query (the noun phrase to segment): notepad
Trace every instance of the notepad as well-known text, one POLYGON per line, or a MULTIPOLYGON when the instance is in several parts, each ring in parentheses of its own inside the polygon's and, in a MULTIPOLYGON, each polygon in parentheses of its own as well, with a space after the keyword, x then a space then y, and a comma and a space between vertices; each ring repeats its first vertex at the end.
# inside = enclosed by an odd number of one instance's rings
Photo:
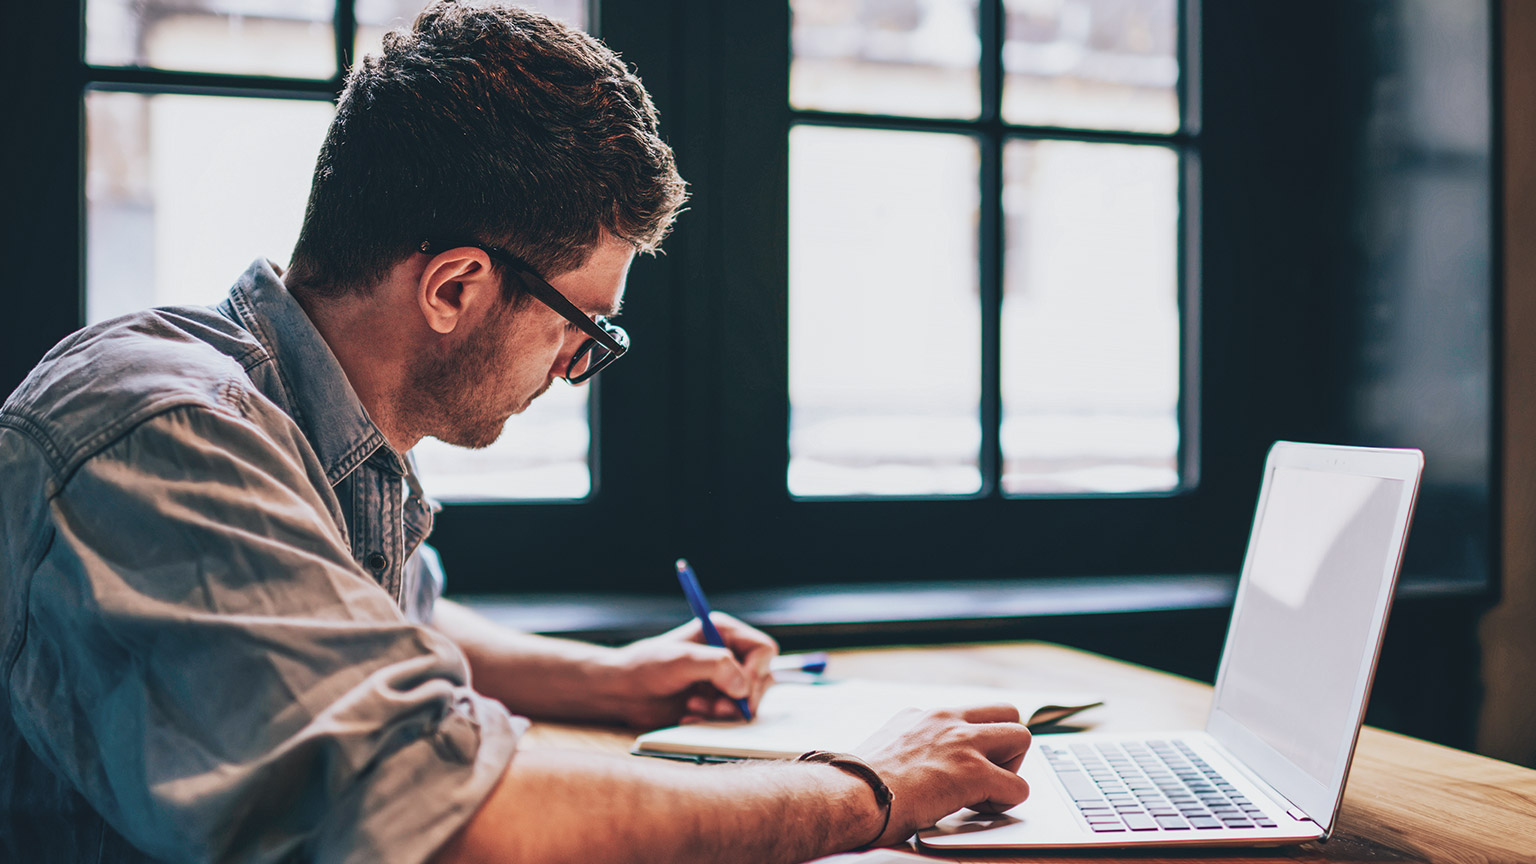
POLYGON ((925 709, 1005 702, 1018 707, 1032 729, 1053 724, 1103 703, 1084 693, 1036 693, 970 686, 899 683, 857 679, 850 679, 816 684, 780 683, 764 695, 754 722, 707 722, 670 727, 639 735, 631 752, 641 755, 681 758, 754 759, 792 759, 809 750, 850 751, 866 740, 897 713, 909 707, 925 709))

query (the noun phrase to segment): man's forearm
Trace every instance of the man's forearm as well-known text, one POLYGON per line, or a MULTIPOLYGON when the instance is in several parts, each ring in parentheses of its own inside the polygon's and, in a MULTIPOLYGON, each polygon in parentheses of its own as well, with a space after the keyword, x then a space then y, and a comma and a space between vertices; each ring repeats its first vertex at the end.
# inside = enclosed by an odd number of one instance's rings
POLYGON ((543 862, 581 861, 594 863, 635 861, 777 863, 804 860, 867 843, 879 832, 883 815, 866 783, 832 766, 795 763, 692 766, 622 756, 535 748, 519 751, 499 785, 464 829, 434 859, 433 864, 466 864, 496 861, 543 862))
POLYGON ((535 717, 592 720, 620 720, 618 707, 603 704, 605 678, 615 673, 607 662, 613 649, 575 641, 540 636, 507 629, 454 601, 440 600, 435 604, 433 626, 460 646, 470 664, 474 689, 508 705, 513 711, 535 717))

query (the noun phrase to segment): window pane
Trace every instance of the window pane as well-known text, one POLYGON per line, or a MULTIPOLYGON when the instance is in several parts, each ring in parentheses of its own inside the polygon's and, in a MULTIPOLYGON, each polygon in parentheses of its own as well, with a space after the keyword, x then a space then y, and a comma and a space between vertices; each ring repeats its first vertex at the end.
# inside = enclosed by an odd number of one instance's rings
POLYGON ((790 88, 792 106, 799 109, 970 119, 979 115, 979 52, 975 0, 792 0, 793 25, 790 88))
POLYGON ((421 470, 422 482, 428 494, 443 501, 475 501, 582 498, 590 493, 588 401, 589 387, 572 387, 558 381, 523 413, 510 419, 499 441, 486 449, 472 450, 451 446, 428 437, 413 450, 421 470))
POLYGON ((86 96, 88 233, 86 317, 90 323, 151 306, 217 302, 257 255, 285 264, 298 235, 315 160, 333 111, 328 102, 97 92, 86 96))
POLYGON ((979 490, 979 307, 977 290, 978 148, 967 136, 798 126, 790 134, 789 378, 791 410, 789 491, 798 496, 972 493, 979 490))
MULTIPOLYGON (((356 45, 356 56, 380 53, 383 34, 395 28, 408 27, 426 4, 426 0, 356 0, 355 13, 357 26, 356 45)), ((537 0, 537 2, 517 2, 518 6, 541 11, 550 16, 584 30, 588 29, 588 0, 537 0)))
POLYGON ((1002 337, 1004 491, 1010 493, 1096 493, 1170 490, 1177 486, 1180 321, 1177 302, 1178 156, 1170 149, 1149 146, 1013 141, 1005 149, 1005 210, 1007 239, 1002 337))
POLYGON ((88 0, 86 26, 86 62, 106 66, 139 66, 175 70, 328 79, 336 73, 333 21, 335 0, 88 0))
POLYGON ((1005 0, 1006 35, 1003 53, 1004 68, 1003 117, 1011 123, 1157 132, 1177 131, 1179 120, 1176 86, 1178 78, 1176 0, 1005 0))
MULTIPOLYGON (((333 112, 328 102, 93 92, 86 97, 88 227, 86 313, 91 323, 152 306, 217 303, 254 258, 261 255, 284 264, 298 236, 316 156, 333 112)), ((589 491, 587 412, 587 388, 556 387, 510 423, 500 442, 482 451, 458 451, 430 440, 418 447, 425 485, 446 499, 536 498, 581 497, 589 491)))

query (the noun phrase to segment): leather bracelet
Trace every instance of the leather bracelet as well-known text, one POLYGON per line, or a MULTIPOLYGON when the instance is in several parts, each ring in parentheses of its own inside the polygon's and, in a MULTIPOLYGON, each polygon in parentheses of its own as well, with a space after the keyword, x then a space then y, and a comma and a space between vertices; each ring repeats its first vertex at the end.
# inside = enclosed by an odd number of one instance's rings
POLYGON ((881 827, 872 841, 861 848, 872 846, 884 835, 890 824, 894 794, 869 764, 858 756, 846 753, 813 750, 800 755, 796 761, 827 764, 840 769, 864 781, 872 789, 877 803, 884 811, 884 819, 881 827))

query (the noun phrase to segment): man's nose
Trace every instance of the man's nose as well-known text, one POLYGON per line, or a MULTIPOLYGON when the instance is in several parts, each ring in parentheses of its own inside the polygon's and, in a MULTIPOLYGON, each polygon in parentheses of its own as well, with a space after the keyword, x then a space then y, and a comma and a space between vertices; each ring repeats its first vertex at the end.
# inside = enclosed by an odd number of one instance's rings
POLYGON ((580 352, 581 347, 590 337, 580 331, 576 330, 567 336, 556 358, 551 372, 557 377, 570 379, 579 375, 584 370, 591 352, 580 352))

